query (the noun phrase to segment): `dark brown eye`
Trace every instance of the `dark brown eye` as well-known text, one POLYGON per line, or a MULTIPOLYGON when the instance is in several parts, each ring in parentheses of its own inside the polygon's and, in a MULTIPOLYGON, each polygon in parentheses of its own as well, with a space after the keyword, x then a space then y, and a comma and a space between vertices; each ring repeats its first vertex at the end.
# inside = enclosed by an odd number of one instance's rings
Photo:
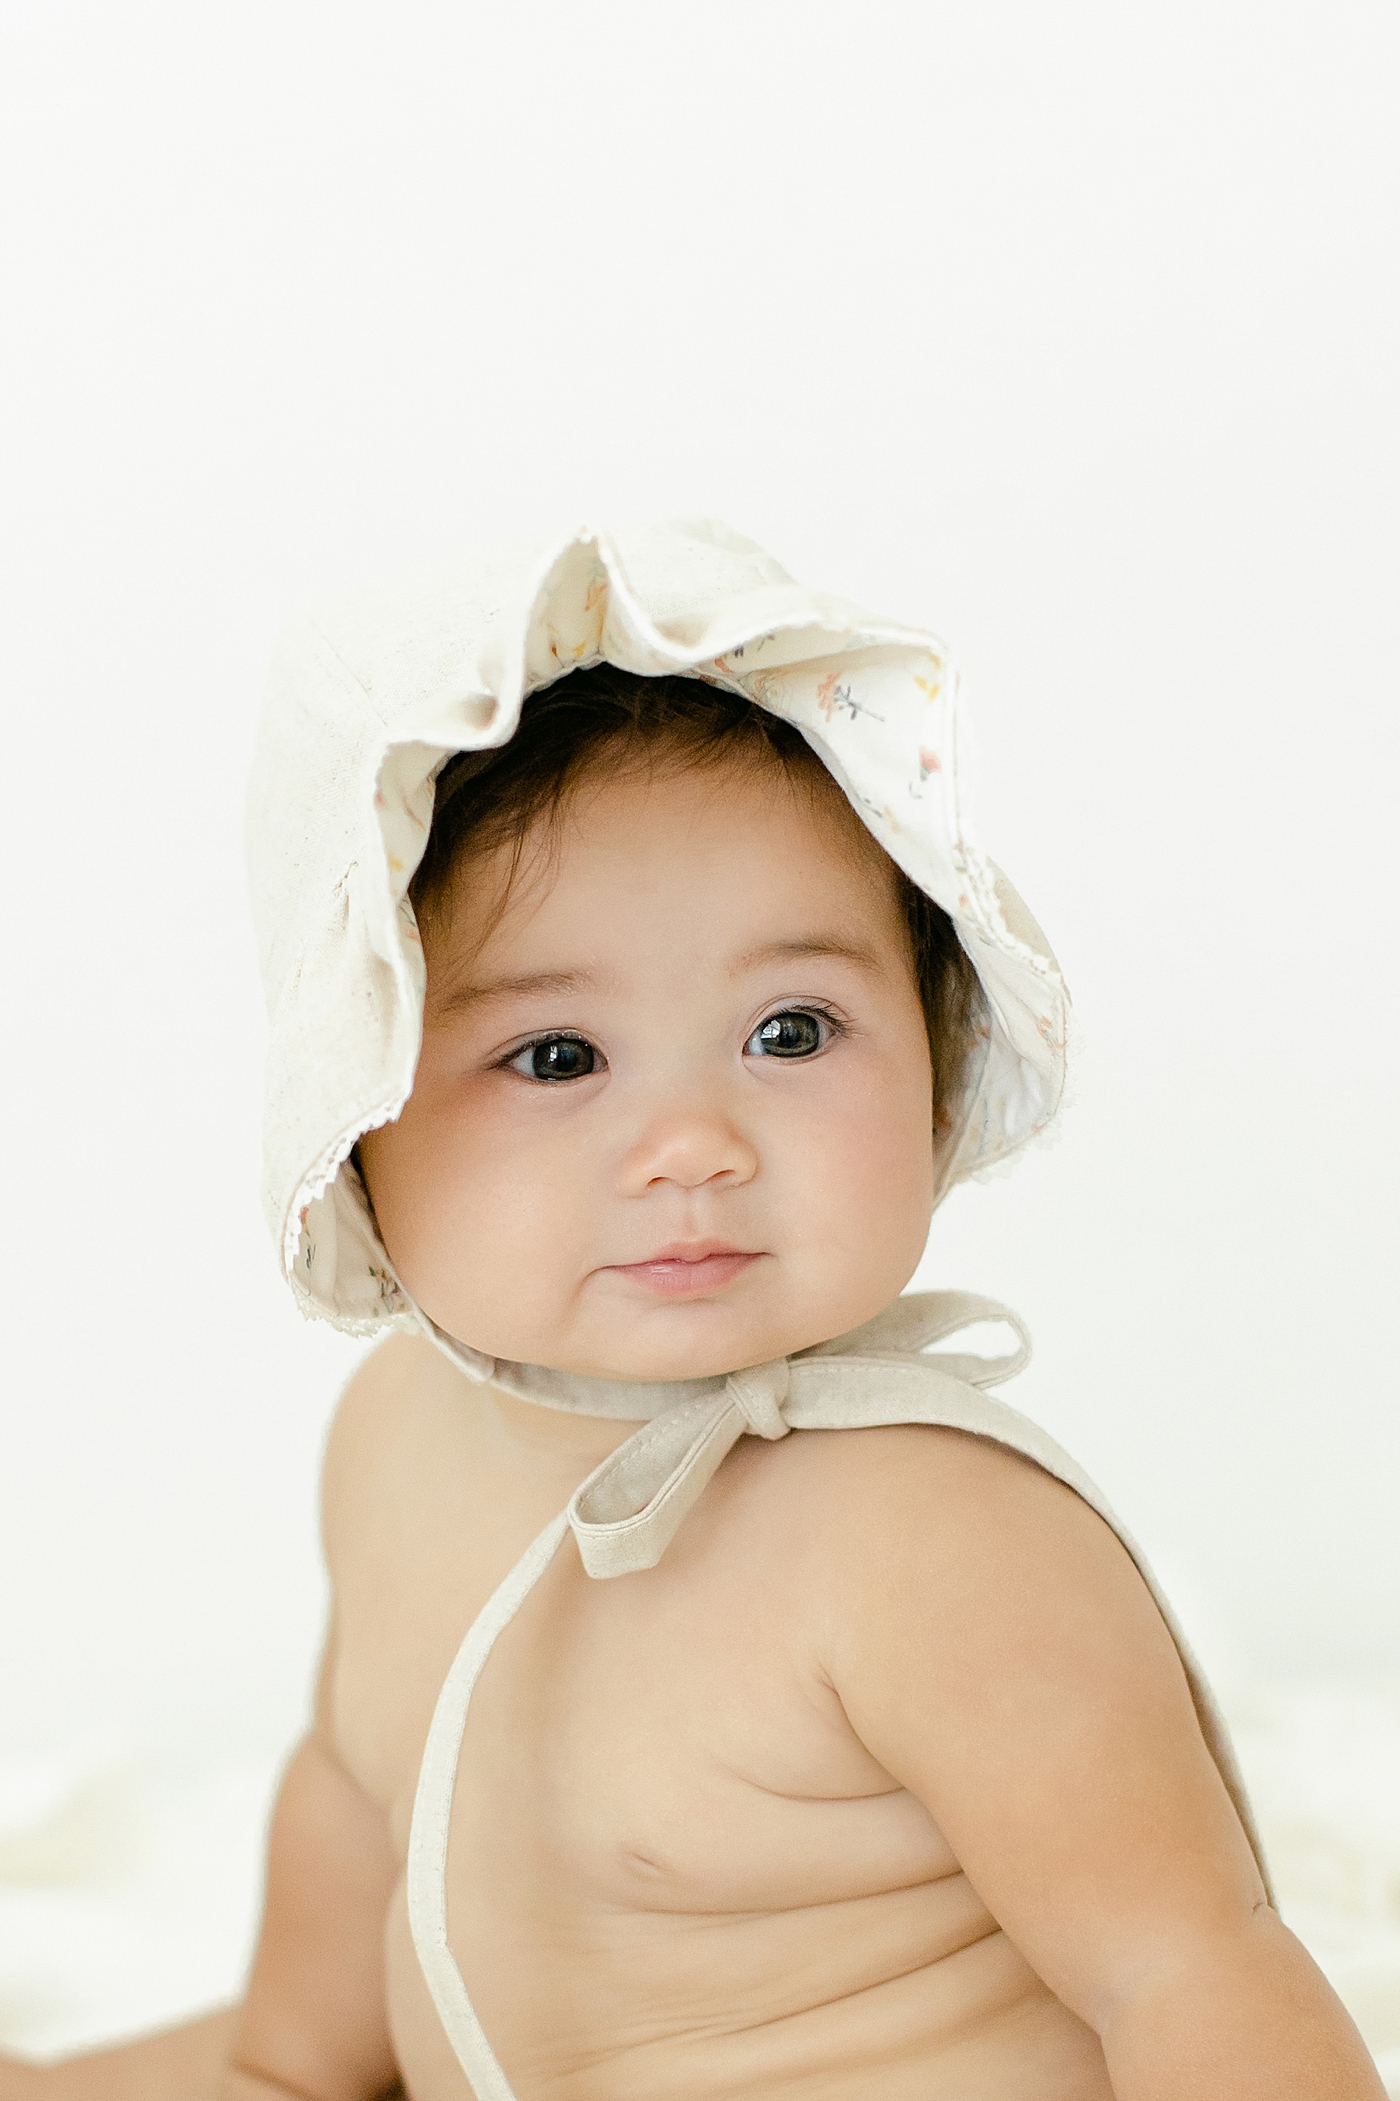
POLYGON ((581 1038, 562 1036, 544 1038, 524 1047, 510 1062, 510 1068, 533 1080, 546 1081, 571 1080, 591 1074, 597 1068, 597 1058, 592 1046, 581 1038))
POLYGON ((809 1056, 824 1047, 825 1037, 822 1021, 817 1015, 799 1009, 774 1015, 757 1029, 744 1048, 749 1054, 796 1058, 809 1056))

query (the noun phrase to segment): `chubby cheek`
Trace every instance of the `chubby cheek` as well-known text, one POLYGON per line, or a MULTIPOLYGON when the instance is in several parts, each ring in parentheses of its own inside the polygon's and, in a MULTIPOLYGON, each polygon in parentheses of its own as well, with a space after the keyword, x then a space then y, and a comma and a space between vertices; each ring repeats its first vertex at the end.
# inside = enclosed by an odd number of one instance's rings
POLYGON ((904 1286, 920 1258, 927 1240, 935 1182, 930 1079, 922 1077, 916 1047, 911 1060, 883 1062, 843 1088, 816 1116, 806 1115, 772 1137, 771 1164, 786 1185, 780 1204, 795 1238, 794 1253, 810 1286, 830 1294, 833 1334, 874 1315, 904 1286))
POLYGON ((362 1147, 366 1177, 387 1251, 408 1291, 444 1330, 491 1355, 525 1356, 526 1329, 539 1347, 541 1310, 565 1300, 579 1266, 581 1222, 591 1216, 580 1153, 564 1134, 515 1130, 473 1105, 466 1090, 445 1114, 440 1103, 414 1095, 398 1124, 373 1135, 362 1147))

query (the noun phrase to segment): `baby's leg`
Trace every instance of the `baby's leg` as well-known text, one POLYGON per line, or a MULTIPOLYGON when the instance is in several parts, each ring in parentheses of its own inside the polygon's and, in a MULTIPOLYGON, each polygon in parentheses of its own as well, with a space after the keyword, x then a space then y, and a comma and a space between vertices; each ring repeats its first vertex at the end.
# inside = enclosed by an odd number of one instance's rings
POLYGON ((180 2026, 113 2048, 89 2052, 49 2065, 39 2066, 0 2056, 0 2101, 216 2101, 225 2082, 238 2008, 227 2008, 180 2026))

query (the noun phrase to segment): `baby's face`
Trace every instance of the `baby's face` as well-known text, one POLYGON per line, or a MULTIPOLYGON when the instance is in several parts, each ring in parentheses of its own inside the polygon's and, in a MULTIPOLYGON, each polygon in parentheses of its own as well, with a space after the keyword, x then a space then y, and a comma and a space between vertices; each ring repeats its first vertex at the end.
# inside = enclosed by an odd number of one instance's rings
POLYGON ((450 921, 424 930, 428 976, 423 1043, 413 1093, 399 1120, 362 1140, 361 1161, 387 1251, 406 1287, 442 1330, 491 1356, 628 1379, 688 1378, 747 1367, 831 1338, 873 1316, 907 1283, 925 1244, 934 1190, 931 1072, 924 1020, 889 864, 834 810, 777 774, 725 771, 587 783, 567 811, 553 856, 531 856, 499 912, 505 853, 476 858, 459 872, 450 921))

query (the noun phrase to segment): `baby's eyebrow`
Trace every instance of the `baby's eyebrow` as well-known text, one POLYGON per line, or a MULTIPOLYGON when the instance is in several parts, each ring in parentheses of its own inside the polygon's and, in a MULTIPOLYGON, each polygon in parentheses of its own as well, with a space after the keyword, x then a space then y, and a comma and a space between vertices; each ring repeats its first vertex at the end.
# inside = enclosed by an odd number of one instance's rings
POLYGON ((745 953, 730 966, 730 974, 735 976, 766 963, 806 957, 824 957, 847 961, 868 972, 879 973, 881 964, 876 952, 864 944, 846 941, 834 936, 818 936, 769 943, 745 953))
POLYGON ((464 982, 450 983, 440 992, 435 990, 429 1003, 434 1019, 440 1019, 505 998, 575 992, 594 988, 597 981, 592 973, 585 971, 542 971, 491 979, 481 983, 464 982))

